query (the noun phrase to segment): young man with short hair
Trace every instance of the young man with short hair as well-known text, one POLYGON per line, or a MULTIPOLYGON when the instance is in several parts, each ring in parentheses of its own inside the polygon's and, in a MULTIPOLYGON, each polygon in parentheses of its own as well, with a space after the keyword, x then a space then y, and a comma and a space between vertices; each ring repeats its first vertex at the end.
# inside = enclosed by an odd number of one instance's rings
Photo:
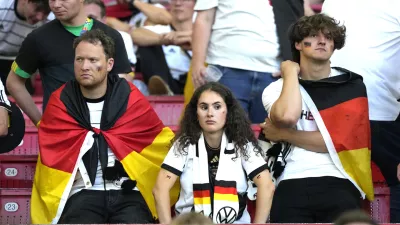
MULTIPOLYGON (((31 203, 31 217, 34 224, 58 223, 63 224, 102 224, 109 223, 136 224, 153 223, 156 216, 155 203, 151 192, 162 162, 169 149, 170 142, 174 135, 170 129, 165 127, 147 100, 133 84, 119 78, 113 71, 115 50, 114 41, 101 30, 97 29, 86 32, 74 41, 75 56, 74 61, 75 80, 68 82, 54 92, 51 96, 39 128, 40 155, 34 181, 31 203)), ((179 191, 176 186, 170 194, 175 201, 179 191)))
POLYGON ((329 60, 334 50, 342 48, 345 42, 345 27, 340 25, 333 19, 321 13, 310 17, 303 17, 290 27, 289 33, 294 61, 286 61, 281 64, 282 78, 268 86, 263 93, 263 104, 270 117, 261 126, 267 139, 274 142, 285 142, 291 145, 290 153, 283 161, 286 165, 278 180, 278 184, 273 201, 270 218, 272 223, 329 223, 334 221, 342 212, 361 207, 360 197, 366 197, 370 200, 374 198, 370 164, 370 129, 368 119, 368 108, 365 85, 363 84, 361 76, 341 68, 331 68, 329 60))

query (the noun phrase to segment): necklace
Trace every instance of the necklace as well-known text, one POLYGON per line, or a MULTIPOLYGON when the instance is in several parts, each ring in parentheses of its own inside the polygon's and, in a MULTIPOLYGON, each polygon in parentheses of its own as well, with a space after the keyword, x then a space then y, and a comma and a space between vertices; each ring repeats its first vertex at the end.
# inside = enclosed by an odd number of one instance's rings
POLYGON ((204 140, 205 142, 206 148, 212 150, 216 151, 220 151, 220 146, 216 148, 214 148, 210 146, 209 145, 206 140, 204 140))

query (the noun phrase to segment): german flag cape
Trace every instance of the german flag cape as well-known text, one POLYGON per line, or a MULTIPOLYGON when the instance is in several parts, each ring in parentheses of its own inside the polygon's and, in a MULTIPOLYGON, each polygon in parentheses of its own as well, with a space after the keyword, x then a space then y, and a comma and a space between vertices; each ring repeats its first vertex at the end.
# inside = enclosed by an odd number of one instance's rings
POLYGON ((310 81, 300 80, 302 97, 308 106, 323 137, 331 157, 336 166, 358 189, 364 198, 366 197, 372 202, 374 195, 371 171, 370 132, 370 126, 368 112, 367 92, 361 76, 341 68, 334 68, 344 73, 340 75, 316 81, 310 81))
MULTIPOLYGON (((131 179, 137 181, 137 186, 144 198, 154 217, 157 217, 154 200, 151 192, 161 165, 169 149, 170 142, 174 135, 170 129, 164 126, 149 103, 136 87, 122 79, 109 75, 107 91, 105 98, 100 129, 90 129, 90 119, 87 107, 76 81, 72 81, 64 85, 52 94, 42 119, 39 130, 39 143, 40 151, 33 185, 31 201, 31 221, 35 224, 42 224, 57 223, 60 217, 71 190, 78 167, 84 155, 93 145, 94 140, 93 134, 102 137, 120 162, 131 179)), ((176 202, 180 188, 176 185, 171 191, 171 205, 176 202)))

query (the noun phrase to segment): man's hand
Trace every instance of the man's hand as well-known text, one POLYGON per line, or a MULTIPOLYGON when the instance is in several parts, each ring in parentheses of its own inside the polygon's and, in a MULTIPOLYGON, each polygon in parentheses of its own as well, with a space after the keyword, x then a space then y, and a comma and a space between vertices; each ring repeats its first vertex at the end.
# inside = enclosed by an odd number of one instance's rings
POLYGON ((279 128, 272 123, 269 118, 266 118, 265 122, 260 124, 260 126, 262 129, 262 131, 266 138, 267 139, 273 142, 278 142, 284 140, 287 135, 289 131, 289 128, 279 128))
POLYGON ((192 32, 191 30, 189 31, 176 31, 175 33, 174 44, 179 45, 185 44, 187 43, 191 43, 192 36, 192 32))
POLYGON ((398 164, 397 169, 397 177, 400 182, 400 164, 398 164))
POLYGON ((290 76, 298 76, 300 72, 300 67, 298 63, 288 60, 287 60, 281 63, 281 74, 282 78, 284 78, 290 76))
POLYGON ((197 88, 206 83, 205 79, 206 73, 206 68, 203 63, 203 65, 197 66, 198 65, 193 65, 192 70, 192 80, 195 88, 197 88))
POLYGON ((116 30, 127 32, 129 33, 130 29, 131 31, 131 26, 128 24, 114 17, 106 17, 105 19, 105 23, 109 26, 115 29, 116 30))
POLYGON ((166 33, 161 35, 161 44, 164 45, 168 45, 187 46, 187 45, 191 46, 191 39, 192 31, 172 31, 168 33, 166 33))
POLYGON ((161 44, 164 45, 173 45, 173 43, 176 33, 175 35, 175 31, 171 31, 171 32, 163 34, 161 34, 161 44))
POLYGON ((3 137, 7 135, 8 133, 8 112, 5 108, 1 107, 0 108, 0 137, 3 137))

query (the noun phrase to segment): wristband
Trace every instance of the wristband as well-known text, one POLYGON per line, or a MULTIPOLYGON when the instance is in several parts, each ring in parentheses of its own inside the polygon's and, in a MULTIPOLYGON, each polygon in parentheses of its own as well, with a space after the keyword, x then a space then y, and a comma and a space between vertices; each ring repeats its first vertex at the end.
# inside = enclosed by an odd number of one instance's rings
POLYGON ((36 126, 38 129, 41 121, 42 120, 39 120, 36 125, 36 126))

